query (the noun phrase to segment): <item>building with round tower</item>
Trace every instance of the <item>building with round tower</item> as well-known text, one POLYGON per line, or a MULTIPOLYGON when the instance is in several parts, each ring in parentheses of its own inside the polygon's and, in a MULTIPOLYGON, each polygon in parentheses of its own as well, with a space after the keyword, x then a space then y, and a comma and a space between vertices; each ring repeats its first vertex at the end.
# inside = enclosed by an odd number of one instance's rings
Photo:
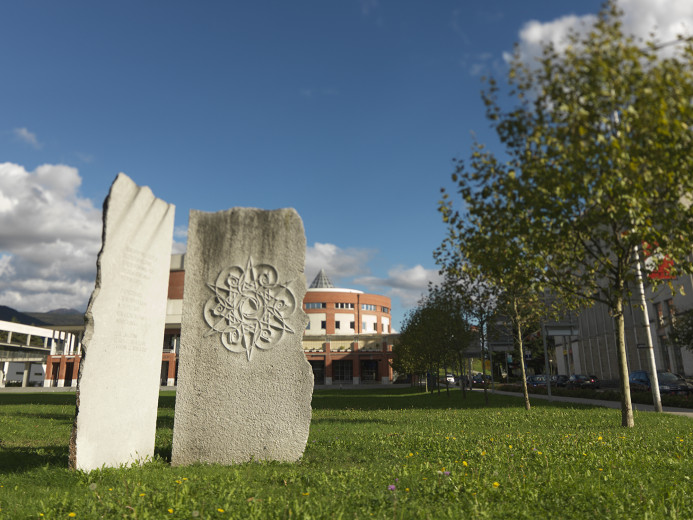
POLYGON ((389 362, 395 337, 391 324, 391 301, 388 297, 345 288, 336 288, 322 269, 310 285, 304 298, 303 307, 310 320, 304 334, 303 344, 306 355, 313 368, 316 384, 355 384, 392 383, 392 369, 389 362))
MULTIPOLYGON (((390 298, 351 289, 335 288, 322 269, 308 288, 303 301, 303 307, 310 321, 303 335, 303 346, 305 354, 313 369, 315 385, 325 385, 391 383, 393 374, 390 364, 393 342, 398 335, 391 330, 390 298)), ((185 254, 173 254, 171 260, 160 381, 161 386, 176 386, 183 303, 183 294, 185 275, 185 254)), ((43 368, 44 386, 76 386, 81 348, 80 341, 84 331, 84 325, 68 328, 75 337, 75 344, 70 350, 56 349, 52 350, 43 368)))

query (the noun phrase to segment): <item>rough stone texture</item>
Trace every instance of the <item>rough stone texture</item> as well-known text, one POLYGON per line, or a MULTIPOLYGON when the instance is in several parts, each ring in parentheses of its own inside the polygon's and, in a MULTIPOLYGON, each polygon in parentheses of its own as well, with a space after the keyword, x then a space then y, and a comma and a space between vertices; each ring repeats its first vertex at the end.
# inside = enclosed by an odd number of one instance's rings
POLYGON ((177 393, 174 425, 172 465, 185 465, 199 462, 229 464, 258 460, 296 461, 303 455, 309 432, 313 383, 313 373, 302 349, 302 335, 309 319, 301 308, 306 286, 303 272, 306 242, 301 219, 293 209, 270 211, 237 208, 214 214, 190 211, 177 393))
POLYGON ((87 471, 105 466, 114 467, 139 462, 153 456, 166 310, 166 304, 175 207, 154 197, 149 188, 138 186, 124 174, 118 174, 104 203, 102 248, 98 256, 96 285, 87 309, 83 353, 78 379, 76 415, 70 445, 70 467, 87 471))

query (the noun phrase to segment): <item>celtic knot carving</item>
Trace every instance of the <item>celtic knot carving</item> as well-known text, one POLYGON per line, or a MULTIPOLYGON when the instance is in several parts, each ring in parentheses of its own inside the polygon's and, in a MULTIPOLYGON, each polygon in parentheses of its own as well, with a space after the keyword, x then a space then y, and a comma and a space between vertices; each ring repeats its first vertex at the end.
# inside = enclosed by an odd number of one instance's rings
POLYGON ((285 334, 293 334, 294 330, 287 324, 287 320, 296 310, 296 298, 288 286, 289 282, 279 283, 277 271, 273 266, 266 264, 254 265, 250 256, 245 269, 235 266, 222 270, 214 283, 207 286, 215 293, 204 305, 204 318, 210 329, 205 336, 219 334, 224 347, 232 352, 238 353, 245 352, 249 362, 255 348, 268 350, 276 346, 285 334))

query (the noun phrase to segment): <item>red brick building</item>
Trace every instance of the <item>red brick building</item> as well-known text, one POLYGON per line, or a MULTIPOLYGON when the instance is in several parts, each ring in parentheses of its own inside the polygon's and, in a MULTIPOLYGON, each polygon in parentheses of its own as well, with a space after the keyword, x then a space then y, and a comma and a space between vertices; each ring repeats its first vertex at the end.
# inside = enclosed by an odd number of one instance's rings
POLYGON ((322 270, 307 290, 303 307, 309 318, 309 324, 304 333, 303 346, 308 360, 312 365, 316 384, 352 384, 391 383, 393 374, 389 361, 395 336, 391 326, 391 300, 384 296, 364 293, 360 291, 334 287, 322 270))
MULTIPOLYGON (((356 290, 335 288, 322 270, 308 289, 302 305, 310 320, 303 337, 303 347, 307 358, 313 368, 316 384, 341 384, 392 383, 392 371, 389 361, 392 355, 393 342, 396 336, 391 327, 391 302, 389 298, 356 290)), ((175 386, 177 375, 177 359, 179 350, 185 270, 184 269, 185 255, 172 255, 167 302, 167 312, 162 353, 161 386, 175 386)), ((71 355, 50 355, 47 362, 45 386, 75 386, 81 351, 78 346, 71 355)))

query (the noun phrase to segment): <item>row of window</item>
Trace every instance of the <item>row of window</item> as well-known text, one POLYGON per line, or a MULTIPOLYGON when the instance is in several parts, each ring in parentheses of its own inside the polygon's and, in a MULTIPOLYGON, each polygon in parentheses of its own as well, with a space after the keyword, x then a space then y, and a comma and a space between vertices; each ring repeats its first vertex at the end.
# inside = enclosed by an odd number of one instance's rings
MULTIPOLYGON (((390 328, 389 324, 382 324, 383 333, 390 333, 390 328)), ((368 322, 362 322, 362 332, 369 332, 368 322)), ((335 330, 341 330, 341 321, 336 319, 335 324, 335 330)), ((321 330, 325 330, 327 324, 326 320, 322 320, 320 326, 321 330)), ((377 332, 377 323, 372 323, 372 328, 371 332, 377 332)), ((349 324, 349 329, 355 330, 355 322, 351 321, 349 324)), ((310 331, 310 321, 305 329, 310 331)))
MULTIPOLYGON (((327 309, 327 303, 323 302, 306 302, 305 305, 305 309, 327 309)), ((338 302, 334 304, 336 309, 354 309, 355 305, 352 303, 348 303, 338 302)), ((362 304, 361 306, 362 310, 377 311, 377 306, 370 304, 362 304)), ((384 306, 380 308, 382 313, 390 313, 390 308, 384 306)))

